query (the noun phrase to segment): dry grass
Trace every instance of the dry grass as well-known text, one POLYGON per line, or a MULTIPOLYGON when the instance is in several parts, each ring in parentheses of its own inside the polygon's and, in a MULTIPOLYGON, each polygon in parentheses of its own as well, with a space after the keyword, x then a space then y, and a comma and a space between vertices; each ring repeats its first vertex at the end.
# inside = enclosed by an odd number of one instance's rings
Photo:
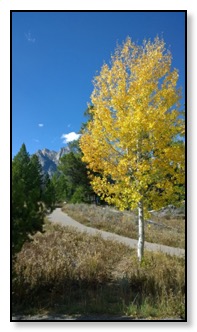
MULTIPOLYGON (((68 204, 63 206, 62 210, 70 216, 76 220, 88 226, 104 230, 135 239, 138 239, 137 217, 135 212, 122 212, 110 207, 106 206, 106 207, 84 204, 68 204)), ((152 215, 151 219, 156 224, 145 222, 145 240, 148 242, 157 243, 165 245, 174 247, 185 248, 185 220, 176 218, 172 215, 160 216, 156 216, 152 215)))
POLYGON ((13 283, 13 312, 22 314, 27 313, 47 313, 84 314, 108 314, 127 315, 135 317, 152 317, 156 319, 164 317, 184 317, 184 288, 185 264, 183 259, 169 256, 159 253, 155 254, 145 251, 145 259, 140 266, 137 260, 136 252, 121 244, 108 240, 104 240, 99 236, 92 236, 78 232, 71 228, 54 225, 47 223, 45 234, 36 233, 31 243, 26 243, 17 257, 13 267, 14 274, 13 283))

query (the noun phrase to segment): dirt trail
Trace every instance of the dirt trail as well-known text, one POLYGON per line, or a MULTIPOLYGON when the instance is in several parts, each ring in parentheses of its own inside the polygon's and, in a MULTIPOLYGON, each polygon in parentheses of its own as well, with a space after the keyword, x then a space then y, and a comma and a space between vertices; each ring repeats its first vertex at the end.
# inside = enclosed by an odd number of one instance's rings
MULTIPOLYGON (((117 241, 125 244, 132 248, 137 248, 137 240, 129 238, 109 232, 108 232, 90 227, 84 225, 76 221, 70 217, 65 213, 61 211, 61 208, 56 208, 48 217, 48 219, 52 222, 59 223, 65 226, 71 226, 83 232, 86 232, 93 235, 100 234, 104 239, 108 239, 117 241)), ((170 255, 174 255, 184 257, 185 255, 185 250, 180 248, 176 248, 163 245, 154 243, 145 242, 145 249, 151 251, 158 251, 166 253, 170 255)))

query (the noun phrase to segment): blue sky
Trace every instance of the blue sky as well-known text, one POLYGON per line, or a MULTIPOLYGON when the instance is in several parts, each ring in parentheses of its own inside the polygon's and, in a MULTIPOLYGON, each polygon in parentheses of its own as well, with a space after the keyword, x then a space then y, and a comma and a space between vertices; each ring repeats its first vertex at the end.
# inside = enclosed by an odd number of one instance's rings
MULTIPOLYGON (((57 151, 62 147, 66 145, 65 141, 75 137, 74 133, 78 133, 82 123, 86 121, 84 114, 93 88, 92 81, 97 71, 99 72, 104 62, 109 62, 111 55, 116 47, 117 43, 121 44, 129 35, 134 42, 142 43, 143 39, 153 38, 157 35, 164 38, 167 47, 171 50, 173 57, 173 66, 179 70, 179 85, 183 87, 184 93, 185 73, 185 14, 181 12, 12 12, 12 148, 13 156, 18 152, 23 142, 26 144, 27 150, 31 154, 40 149, 46 148, 57 151)), ((181 103, 184 104, 184 97, 181 103)))

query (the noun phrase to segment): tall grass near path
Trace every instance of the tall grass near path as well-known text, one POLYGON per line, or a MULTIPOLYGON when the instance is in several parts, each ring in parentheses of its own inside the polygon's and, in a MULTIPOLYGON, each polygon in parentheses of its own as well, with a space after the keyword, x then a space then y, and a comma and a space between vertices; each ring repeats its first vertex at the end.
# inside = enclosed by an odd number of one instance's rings
POLYGON ((81 314, 124 315, 137 317, 161 319, 163 317, 184 317, 185 306, 184 301, 185 283, 184 279, 185 273, 185 264, 184 259, 165 255, 160 253, 145 252, 145 258, 141 265, 137 262, 136 251, 113 241, 103 239, 99 236, 93 236, 79 232, 71 228, 47 223, 45 233, 38 233, 33 237, 33 241, 24 245, 21 251, 17 256, 13 267, 14 273, 12 290, 13 294, 13 312, 22 314, 41 313, 81 314))
MULTIPOLYGON (((137 212, 133 211, 126 211, 122 212, 108 206, 97 206, 88 204, 84 204, 67 204, 63 206, 62 211, 66 213, 74 219, 85 225, 99 229, 115 233, 124 236, 136 239, 138 238, 137 212)), ((185 220, 169 214, 164 216, 151 216, 153 223, 145 222, 145 241, 153 243, 156 243, 174 247, 185 248, 185 220)))

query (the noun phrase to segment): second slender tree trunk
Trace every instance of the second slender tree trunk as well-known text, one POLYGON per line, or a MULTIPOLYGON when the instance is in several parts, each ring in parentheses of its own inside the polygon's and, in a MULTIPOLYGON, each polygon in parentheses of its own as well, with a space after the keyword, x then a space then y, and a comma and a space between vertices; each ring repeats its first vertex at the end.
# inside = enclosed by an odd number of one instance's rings
POLYGON ((138 258, 139 262, 141 262, 144 254, 144 222, 143 207, 143 203, 141 200, 138 204, 138 251, 137 249, 138 258))

